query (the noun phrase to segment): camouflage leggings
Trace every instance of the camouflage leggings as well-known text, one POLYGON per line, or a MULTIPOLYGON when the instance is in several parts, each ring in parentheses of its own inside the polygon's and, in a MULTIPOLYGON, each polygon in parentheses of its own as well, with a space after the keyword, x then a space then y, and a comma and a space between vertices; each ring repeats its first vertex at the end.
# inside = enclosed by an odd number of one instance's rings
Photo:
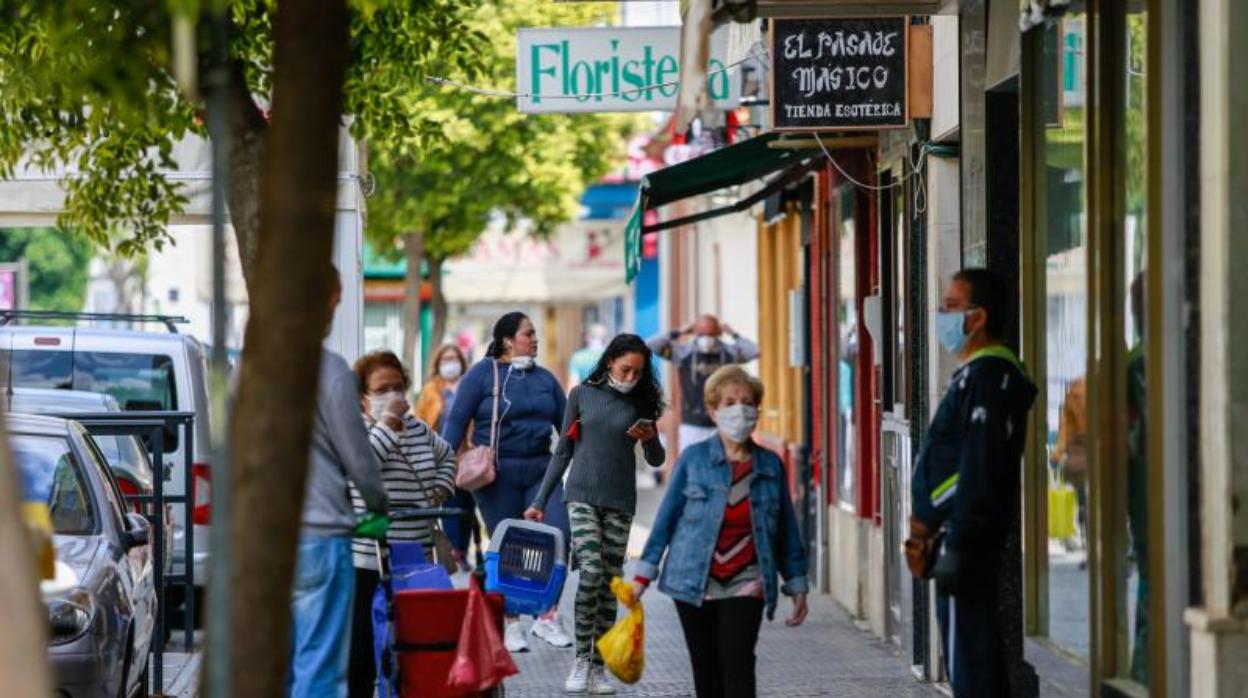
POLYGON ((587 657, 600 666, 602 661, 595 642, 616 622, 617 602, 610 589, 610 582, 613 577, 621 575, 632 521, 632 514, 571 501, 568 505, 574 555, 579 569, 579 584, 575 601, 576 657, 587 657))

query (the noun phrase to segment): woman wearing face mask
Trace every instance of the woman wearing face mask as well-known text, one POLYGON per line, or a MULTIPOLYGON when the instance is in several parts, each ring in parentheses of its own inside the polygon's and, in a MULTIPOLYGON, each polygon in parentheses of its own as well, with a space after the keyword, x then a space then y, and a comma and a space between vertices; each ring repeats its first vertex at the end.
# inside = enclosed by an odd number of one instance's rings
POLYGON ((682 452, 638 566, 633 584, 636 597, 642 595, 663 564, 658 588, 675 600, 692 665, 698 698, 751 698, 756 695, 755 650, 762 617, 773 618, 779 591, 793 598, 793 611, 786 625, 799 626, 807 615, 807 563, 787 485, 787 476, 779 457, 751 442, 764 392, 763 383, 735 365, 718 369, 707 382, 704 398, 719 435, 682 452), (778 589, 777 573, 786 581, 778 589))
MULTIPOLYGON (((382 464, 382 475, 392 509, 403 509, 435 507, 449 497, 454 487, 455 453, 428 425, 411 414, 405 396, 410 387, 410 376, 396 355, 388 351, 376 351, 361 357, 354 365, 361 395, 361 405, 373 448, 382 464)), ((357 538, 352 543, 357 582, 353 608, 352 638, 348 678, 349 692, 351 697, 370 697, 374 694, 375 666, 371 614, 372 601, 379 578, 373 541, 357 538)), ((433 550, 433 527, 430 521, 395 521, 386 533, 389 541, 422 543, 428 555, 433 550)), ((351 498, 357 514, 365 512, 364 502, 354 486, 350 486, 351 498)))
MULTIPOLYGON (((521 312, 511 312, 496 321, 486 358, 472 367, 462 379, 453 405, 442 430, 443 437, 456 449, 463 445, 472 424, 471 444, 488 446, 491 437, 496 375, 499 400, 496 475, 494 482, 472 493, 490 534, 502 520, 521 517, 528 504, 533 501, 541 484, 552 450, 554 433, 561 427, 566 401, 565 392, 553 374, 536 364, 538 341, 533 323, 521 312)), ((568 647, 572 644, 552 608, 532 625, 533 634, 557 647, 568 647)), ((523 628, 516 618, 508 619, 504 640, 511 652, 527 651, 528 647, 523 628)), ((571 539, 567 516, 563 508, 562 485, 557 485, 552 493, 559 505, 547 519, 563 531, 565 540, 571 539)))
MULTIPOLYGON (((430 372, 418 397, 415 411, 416 417, 440 432, 447 417, 450 413, 461 378, 467 370, 467 360, 462 351, 455 344, 446 344, 437 351, 431 364, 430 372)), ((451 544, 453 553, 461 570, 470 570, 467 555, 472 526, 476 520, 475 503, 469 492, 456 488, 452 497, 446 502, 445 506, 464 510, 462 516, 443 518, 442 524, 451 544)))
POLYGON ((580 574, 575 606, 576 658, 564 689, 571 693, 612 694, 615 690, 608 681, 595 642, 615 623, 617 603, 609 585, 612 578, 621 575, 636 501, 635 446, 640 441, 648 464, 657 467, 665 463, 665 450, 658 440, 654 424, 663 411, 662 391, 652 371, 651 352, 639 336, 624 333, 611 342, 586 380, 571 391, 564 417, 562 436, 548 467, 540 490, 524 515, 528 520, 543 521, 548 498, 574 460, 565 495, 573 536, 573 551, 580 574))

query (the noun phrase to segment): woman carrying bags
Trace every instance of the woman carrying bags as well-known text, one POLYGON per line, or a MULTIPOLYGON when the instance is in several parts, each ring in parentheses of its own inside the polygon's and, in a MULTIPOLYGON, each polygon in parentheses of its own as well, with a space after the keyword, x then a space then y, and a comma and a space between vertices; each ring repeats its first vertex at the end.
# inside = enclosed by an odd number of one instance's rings
POLYGON ((807 563, 787 485, 787 476, 778 455, 754 445, 752 438, 764 392, 763 383, 735 365, 718 369, 707 382, 704 401, 719 434, 682 452, 635 573, 633 596, 639 599, 663 563, 659 589, 674 599, 691 660, 697 698, 752 698, 756 695, 755 652, 762 616, 773 618, 779 591, 793 598, 794 610, 786 625, 799 626, 807 616, 807 563), (787 583, 778 590, 777 574, 787 583))
MULTIPOLYGON (((360 392, 362 416, 369 431, 369 440, 382 466, 382 475, 392 510, 438 507, 452 492, 456 467, 454 451, 424 422, 410 414, 405 396, 410 388, 410 375, 397 356, 390 351, 375 351, 359 358, 354 366, 360 392)), ((373 541, 360 538, 351 542, 356 576, 348 681, 350 698, 369 698, 373 696, 376 676, 371 611, 375 590, 380 580, 373 541)), ((429 557, 435 549, 435 527, 431 521, 394 521, 385 536, 390 542, 421 543, 429 557)), ((353 483, 349 490, 357 515, 366 511, 364 502, 353 483)))
MULTIPOLYGON (((462 446, 472 424, 471 443, 475 446, 495 445, 494 481, 471 492, 492 536, 498 523, 506 519, 519 519, 537 492, 550 459, 555 431, 561 426, 566 402, 565 391, 552 373, 536 364, 538 341, 533 323, 521 312, 511 312, 497 320, 486 358, 472 367, 460 382, 455 401, 441 433, 456 451, 462 446)), ((553 609, 532 623, 532 633, 555 647, 568 647, 572 644, 553 609)), ((518 619, 509 617, 503 638, 509 652, 528 651, 524 630, 518 619)), ((553 511, 549 523, 563 530, 566 541, 570 536, 566 512, 553 511)), ((464 474, 471 452, 460 458, 460 476, 464 474)), ((562 501, 562 486, 554 491, 558 501, 562 501)))
MULTIPOLYGON (((453 405, 459 384, 468 367, 467 360, 462 351, 454 344, 445 344, 437 351, 432 362, 429 374, 418 397, 415 412, 416 417, 440 433, 453 405)), ((472 526, 476 520, 475 504, 471 494, 457 487, 452 497, 446 502, 444 506, 463 510, 463 515, 443 518, 442 524, 452 546, 452 552, 461 571, 471 569, 466 559, 472 526)))
POLYGON ((612 578, 621 575, 636 503, 636 444, 641 442, 648 464, 661 467, 666 457, 654 425, 664 408, 660 387, 652 372, 651 351, 639 336, 624 333, 610 343, 587 379, 572 390, 564 417, 561 439, 539 490, 524 518, 542 522, 548 499, 574 460, 564 496, 572 529, 573 552, 580 574, 575 606, 576 657, 564 689, 571 693, 611 694, 616 691, 608 682, 595 641, 615 624, 617 602, 609 587, 612 578))

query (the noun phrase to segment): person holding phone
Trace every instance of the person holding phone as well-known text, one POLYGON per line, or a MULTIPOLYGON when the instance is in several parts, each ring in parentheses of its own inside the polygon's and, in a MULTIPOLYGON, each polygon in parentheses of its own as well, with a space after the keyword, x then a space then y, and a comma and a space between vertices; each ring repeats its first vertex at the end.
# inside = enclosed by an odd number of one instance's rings
POLYGON ((636 504, 636 444, 641 443, 647 463, 657 468, 665 462, 666 452, 657 437, 655 423, 665 408, 661 388, 653 372, 650 350, 640 336, 622 333, 611 341, 588 378, 570 392, 560 439, 537 495, 524 518, 542 522, 547 500, 564 475, 572 467, 565 488, 574 555, 581 574, 575 602, 575 660, 564 689, 570 693, 613 694, 615 690, 608 681, 594 641, 616 622, 616 601, 610 589, 611 578, 621 575, 636 504))

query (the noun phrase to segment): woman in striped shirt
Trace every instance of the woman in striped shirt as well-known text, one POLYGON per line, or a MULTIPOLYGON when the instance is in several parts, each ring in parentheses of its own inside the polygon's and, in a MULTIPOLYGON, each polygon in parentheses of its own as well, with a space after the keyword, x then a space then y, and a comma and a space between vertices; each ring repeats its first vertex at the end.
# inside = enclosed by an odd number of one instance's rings
MULTIPOLYGON (((410 375, 396 355, 388 351, 376 351, 362 357, 353 365, 359 382, 364 421, 369 431, 369 440, 383 466, 383 477, 391 509, 438 507, 453 491, 456 465, 454 450, 424 422, 412 415, 405 396, 411 388, 410 375)), ((349 678, 350 696, 369 698, 374 695, 375 670, 371 615, 372 600, 379 578, 373 542, 367 539, 354 539, 353 546, 356 583, 349 678)), ((391 542, 422 543, 428 556, 432 552, 434 531, 432 520, 392 522, 386 537, 391 542)), ((353 485, 350 496, 357 513, 364 513, 364 502, 353 485)))

